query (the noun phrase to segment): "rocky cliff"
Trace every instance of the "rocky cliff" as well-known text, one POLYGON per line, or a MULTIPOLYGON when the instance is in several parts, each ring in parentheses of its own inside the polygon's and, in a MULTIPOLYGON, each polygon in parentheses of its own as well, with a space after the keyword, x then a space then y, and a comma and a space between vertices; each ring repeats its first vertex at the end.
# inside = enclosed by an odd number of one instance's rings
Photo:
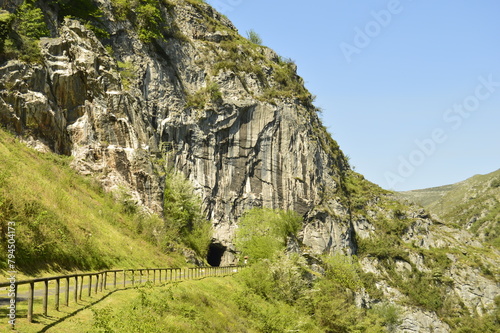
POLYGON ((36 147, 74 156, 74 167, 81 172, 98 176, 106 189, 126 188, 138 203, 156 212, 162 211, 163 170, 172 167, 182 171, 195 185, 203 199, 207 217, 213 221, 216 231, 214 241, 224 247, 230 247, 235 221, 246 208, 258 206, 296 210, 305 216, 315 227, 305 229, 304 241, 321 251, 336 248, 352 248, 349 227, 339 227, 338 221, 346 218, 347 212, 340 207, 338 219, 315 212, 314 207, 321 203, 326 189, 336 191, 341 173, 349 167, 341 152, 322 126, 292 62, 283 59, 266 47, 253 44, 240 36, 230 22, 207 5, 194 1, 179 1, 156 7, 162 19, 158 38, 144 41, 132 19, 120 19, 113 1, 100 1, 99 6, 103 14, 98 23, 105 28, 105 38, 98 39, 94 32, 76 19, 57 20, 57 7, 45 6, 52 36, 40 39, 41 62, 28 64, 13 60, 2 65, 0 75, 3 86, 0 113, 3 122, 36 147))
MULTIPOLYGON (((126 2, 106 0, 60 1, 36 1, 44 13, 39 24, 48 27, 35 37, 40 50, 28 59, 22 59, 29 45, 20 29, 10 31, 10 39, 22 46, 19 54, 6 42, 0 69, 0 121, 33 147, 74 156, 73 168, 99 179, 107 190, 129 193, 136 202, 152 212, 162 213, 165 172, 172 168, 182 171, 192 182, 201 196, 206 215, 214 224, 213 246, 221 253, 223 264, 234 261, 233 235, 239 218, 246 209, 256 207, 292 209, 305 217, 299 241, 310 255, 339 252, 361 255, 363 270, 373 275, 385 298, 408 304, 401 330, 407 332, 433 329, 440 332, 449 331, 448 325, 440 321, 433 306, 421 310, 422 302, 411 302, 411 283, 425 283, 451 295, 450 302, 459 300, 468 311, 482 313, 491 309, 500 290, 497 279, 480 271, 484 268, 495 276, 499 252, 484 257, 485 263, 474 271, 463 252, 470 253, 472 247, 482 248, 465 231, 459 240, 444 236, 454 232, 415 207, 400 204, 388 194, 351 171, 345 157, 323 126, 293 62, 284 59, 268 48, 255 44, 240 36, 231 22, 201 1, 185 0, 126 2), (449 256, 440 249, 455 248, 449 256), (399 282, 409 286, 397 288, 399 282)), ((13 13, 23 1, 7 1, 7 9, 13 13)), ((359 294, 361 304, 368 306, 377 300, 359 294)), ((3 25, 17 24, 6 18, 3 25)))

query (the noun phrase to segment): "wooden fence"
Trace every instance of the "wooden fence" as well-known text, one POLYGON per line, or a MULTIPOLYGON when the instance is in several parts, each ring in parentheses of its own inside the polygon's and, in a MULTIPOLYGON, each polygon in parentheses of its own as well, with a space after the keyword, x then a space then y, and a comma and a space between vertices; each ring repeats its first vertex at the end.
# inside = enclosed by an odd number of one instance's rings
MULTIPOLYGON (((207 277, 224 276, 238 272, 241 268, 238 266, 228 266, 226 267, 207 267, 185 268, 165 268, 110 270, 92 273, 75 274, 19 281, 16 280, 14 289, 16 304, 18 301, 18 286, 21 285, 29 284, 29 288, 27 300, 28 304, 27 316, 28 322, 32 322, 33 316, 33 306, 35 297, 35 285, 43 282, 43 315, 48 316, 49 282, 55 281, 54 291, 55 305, 55 310, 59 311, 61 292, 62 287, 65 296, 62 300, 67 307, 72 294, 75 303, 82 299, 82 295, 86 293, 90 297, 92 293, 96 294, 105 290, 111 285, 113 289, 125 288, 128 286, 134 286, 149 282, 153 284, 162 283, 207 277)), ((11 287, 11 282, 0 283, 0 288, 5 287, 11 287)))

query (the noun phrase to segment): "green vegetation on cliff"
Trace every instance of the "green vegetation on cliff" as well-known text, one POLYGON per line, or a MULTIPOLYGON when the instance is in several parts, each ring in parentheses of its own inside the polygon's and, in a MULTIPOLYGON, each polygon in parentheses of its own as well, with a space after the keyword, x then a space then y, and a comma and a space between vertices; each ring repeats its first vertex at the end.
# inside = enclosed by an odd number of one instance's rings
POLYGON ((24 1, 15 13, 3 13, 0 17, 0 62, 12 58, 18 58, 23 61, 28 62, 41 62, 41 54, 38 42, 41 37, 45 37, 49 35, 49 31, 42 10, 34 5, 33 1, 24 1))
MULTIPOLYGON (((165 204, 170 210, 166 221, 156 216, 140 212, 130 198, 123 196, 117 201, 103 191, 92 179, 78 175, 70 167, 71 158, 48 153, 39 153, 27 147, 10 134, 0 129, 0 206, 1 246, 6 251, 6 233, 8 221, 16 221, 16 263, 19 271, 30 275, 45 271, 76 270, 95 270, 114 267, 123 268, 179 266, 185 261, 178 252, 168 252, 173 249, 183 250, 182 240, 203 255, 210 234, 209 223, 199 218, 199 207, 195 198, 186 185, 187 180, 174 177, 170 182, 170 191, 176 199, 170 199, 165 204), (190 206, 189 221, 183 221, 186 208, 190 206), (180 233, 183 240, 178 239, 177 227, 187 229, 180 233), (182 199, 178 191, 189 197, 182 199), (169 223, 175 220, 177 228, 169 223)), ((6 269, 6 261, 0 261, 0 269, 6 269)))
POLYGON ((469 230, 476 235, 479 239, 500 249, 500 170, 484 175, 476 175, 464 181, 455 184, 433 188, 404 192, 400 193, 401 196, 420 204, 431 212, 436 214, 445 222, 469 230))

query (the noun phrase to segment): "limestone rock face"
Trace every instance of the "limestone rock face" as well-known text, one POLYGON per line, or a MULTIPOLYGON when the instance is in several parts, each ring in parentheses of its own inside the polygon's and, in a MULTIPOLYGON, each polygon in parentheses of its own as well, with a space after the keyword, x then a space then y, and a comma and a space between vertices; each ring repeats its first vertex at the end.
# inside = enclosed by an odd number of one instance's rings
MULTIPOLYGON (((202 198, 207 217, 213 221, 215 229, 214 242, 231 250, 236 219, 249 207, 292 209, 305 216, 307 225, 303 232, 303 241, 318 253, 342 250, 351 253, 354 247, 346 208, 335 202, 332 207, 337 213, 335 218, 314 208, 323 202, 325 188, 336 191, 340 172, 349 168, 342 154, 325 132, 312 105, 292 96, 280 98, 264 97, 265 89, 278 88, 279 83, 259 76, 260 66, 268 76, 286 67, 288 76, 300 83, 293 64, 284 65, 273 51, 241 39, 232 46, 225 45, 240 37, 231 23, 207 5, 179 1, 165 16, 167 25, 174 27, 183 38, 168 38, 147 43, 142 42, 130 22, 115 20, 110 1, 101 1, 104 14, 103 22, 111 37, 103 42, 77 20, 67 19, 55 28, 56 36, 40 40, 43 64, 29 65, 13 60, 0 67, 0 80, 7 89, 1 91, 0 114, 2 121, 36 147, 74 156, 73 166, 82 173, 97 176, 106 189, 126 191, 138 203, 155 212, 162 212, 163 170, 173 167, 181 171, 192 181, 202 198), (233 52, 253 52, 254 58, 246 71, 234 66, 222 66, 228 48, 233 52), (216 19, 219 25, 216 29, 207 24, 216 19), (217 99, 212 98, 210 88, 218 94, 217 99)), ((231 255, 225 255, 225 264, 232 260, 231 255)))
POLYGON ((441 321, 435 313, 413 308, 408 308, 404 310, 402 323, 398 326, 396 331, 401 333, 424 332, 446 333, 451 332, 449 325, 441 321))
POLYGON ((128 187, 135 196, 137 201, 155 211, 161 211, 161 189, 159 177, 155 176, 149 157, 148 143, 153 131, 138 99, 122 91, 116 63, 107 53, 102 45, 89 30, 76 20, 66 20, 59 30, 59 37, 41 39, 40 44, 44 60, 43 65, 27 65, 13 60, 0 68, 1 81, 10 83, 9 89, 3 90, 0 102, 0 116, 5 123, 15 129, 17 133, 27 136, 29 141, 38 141, 40 146, 49 146, 54 152, 76 156, 74 166, 83 173, 91 173, 100 177, 103 184, 109 189, 119 186, 128 187))

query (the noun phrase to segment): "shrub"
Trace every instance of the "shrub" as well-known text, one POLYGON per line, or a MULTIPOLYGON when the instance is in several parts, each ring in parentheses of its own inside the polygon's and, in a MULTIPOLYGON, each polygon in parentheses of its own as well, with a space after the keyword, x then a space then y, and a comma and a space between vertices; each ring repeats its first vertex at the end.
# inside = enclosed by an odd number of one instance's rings
POLYGON ((398 326, 402 323, 401 316, 401 312, 400 307, 394 304, 384 302, 376 305, 372 309, 373 313, 382 319, 382 324, 386 327, 388 332, 394 332, 397 326, 398 326))
POLYGON ((248 255, 252 261, 272 258, 277 251, 284 250, 288 237, 295 237, 301 225, 302 218, 296 213, 291 211, 275 210, 264 208, 254 208, 244 214, 239 223, 235 238, 235 242, 236 246, 244 255, 248 255))
POLYGON ((124 20, 129 19, 134 25, 140 40, 146 43, 150 43, 157 39, 164 39, 162 32, 162 27, 164 24, 164 20, 160 9, 160 5, 158 1, 150 0, 131 1, 123 0, 112 0, 115 17, 119 20, 124 20))
POLYGON ((337 285, 341 286, 341 287, 350 289, 355 291, 360 289, 363 285, 360 276, 361 271, 359 267, 355 261, 356 259, 352 257, 339 254, 334 254, 336 255, 329 256, 324 259, 326 271, 325 274, 325 278, 330 280, 337 285))
POLYGON ((42 58, 41 52, 38 44, 39 38, 49 36, 49 31, 46 24, 43 12, 31 2, 24 1, 18 9, 15 15, 4 13, 0 15, 0 48, 3 58, 18 58, 23 61, 30 63, 41 62, 42 58))
POLYGON ((28 2, 24 2, 19 8, 16 15, 17 19, 17 29, 18 33, 22 35, 31 39, 38 39, 41 37, 45 37, 49 35, 49 31, 45 22, 44 16, 42 11, 40 8, 36 8, 32 3, 28 2))
POLYGON ((35 40, 27 38, 22 38, 22 44, 21 49, 19 55, 19 59, 27 63, 41 63, 43 58, 42 55, 40 48, 38 44, 38 40, 35 40))
POLYGON ((85 21, 95 21, 99 19, 102 15, 101 11, 96 5, 93 0, 57 0, 53 2, 59 5, 59 17, 63 18, 68 16, 82 19, 85 21))
POLYGON ((289 304, 294 304, 306 291, 309 286, 309 283, 305 277, 306 270, 305 272, 306 263, 304 258, 296 254, 279 254, 271 263, 269 267, 269 272, 274 282, 274 286, 273 290, 275 298, 281 301, 283 301, 289 304))
POLYGON ((191 95, 187 95, 186 107, 192 107, 196 109, 203 109, 208 102, 216 103, 222 99, 222 94, 219 85, 215 82, 208 81, 206 87, 202 88, 195 93, 191 95))
POLYGON ((130 89, 133 80, 135 80, 136 76, 136 71, 135 67, 133 63, 129 61, 124 62, 118 61, 118 66, 121 79, 123 87, 126 90, 130 89))
POLYGON ((118 20, 122 20, 122 21, 127 19, 127 16, 131 10, 131 2, 127 0, 112 0, 113 8, 114 6, 115 15, 118 20))
POLYGON ((251 42, 255 44, 260 45, 262 44, 262 40, 260 36, 253 30, 249 30, 248 32, 247 30, 247 39, 251 42))
POLYGON ((144 42, 151 42, 155 39, 162 39, 162 36, 160 32, 160 27, 163 20, 160 10, 158 6, 155 2, 147 2, 140 5, 137 9, 138 30, 139 38, 144 42))
POLYGON ((11 25, 14 18, 14 15, 13 15, 8 12, 0 10, 0 53, 3 53, 4 47, 5 42, 11 30, 11 25))
POLYGON ((206 220, 202 215, 201 200, 194 192, 192 184, 186 179, 182 173, 177 172, 173 172, 167 175, 164 194, 165 240, 166 244, 171 246, 180 239, 185 244, 197 252, 201 257, 206 257, 209 245, 211 241, 213 232, 211 222, 206 220))

